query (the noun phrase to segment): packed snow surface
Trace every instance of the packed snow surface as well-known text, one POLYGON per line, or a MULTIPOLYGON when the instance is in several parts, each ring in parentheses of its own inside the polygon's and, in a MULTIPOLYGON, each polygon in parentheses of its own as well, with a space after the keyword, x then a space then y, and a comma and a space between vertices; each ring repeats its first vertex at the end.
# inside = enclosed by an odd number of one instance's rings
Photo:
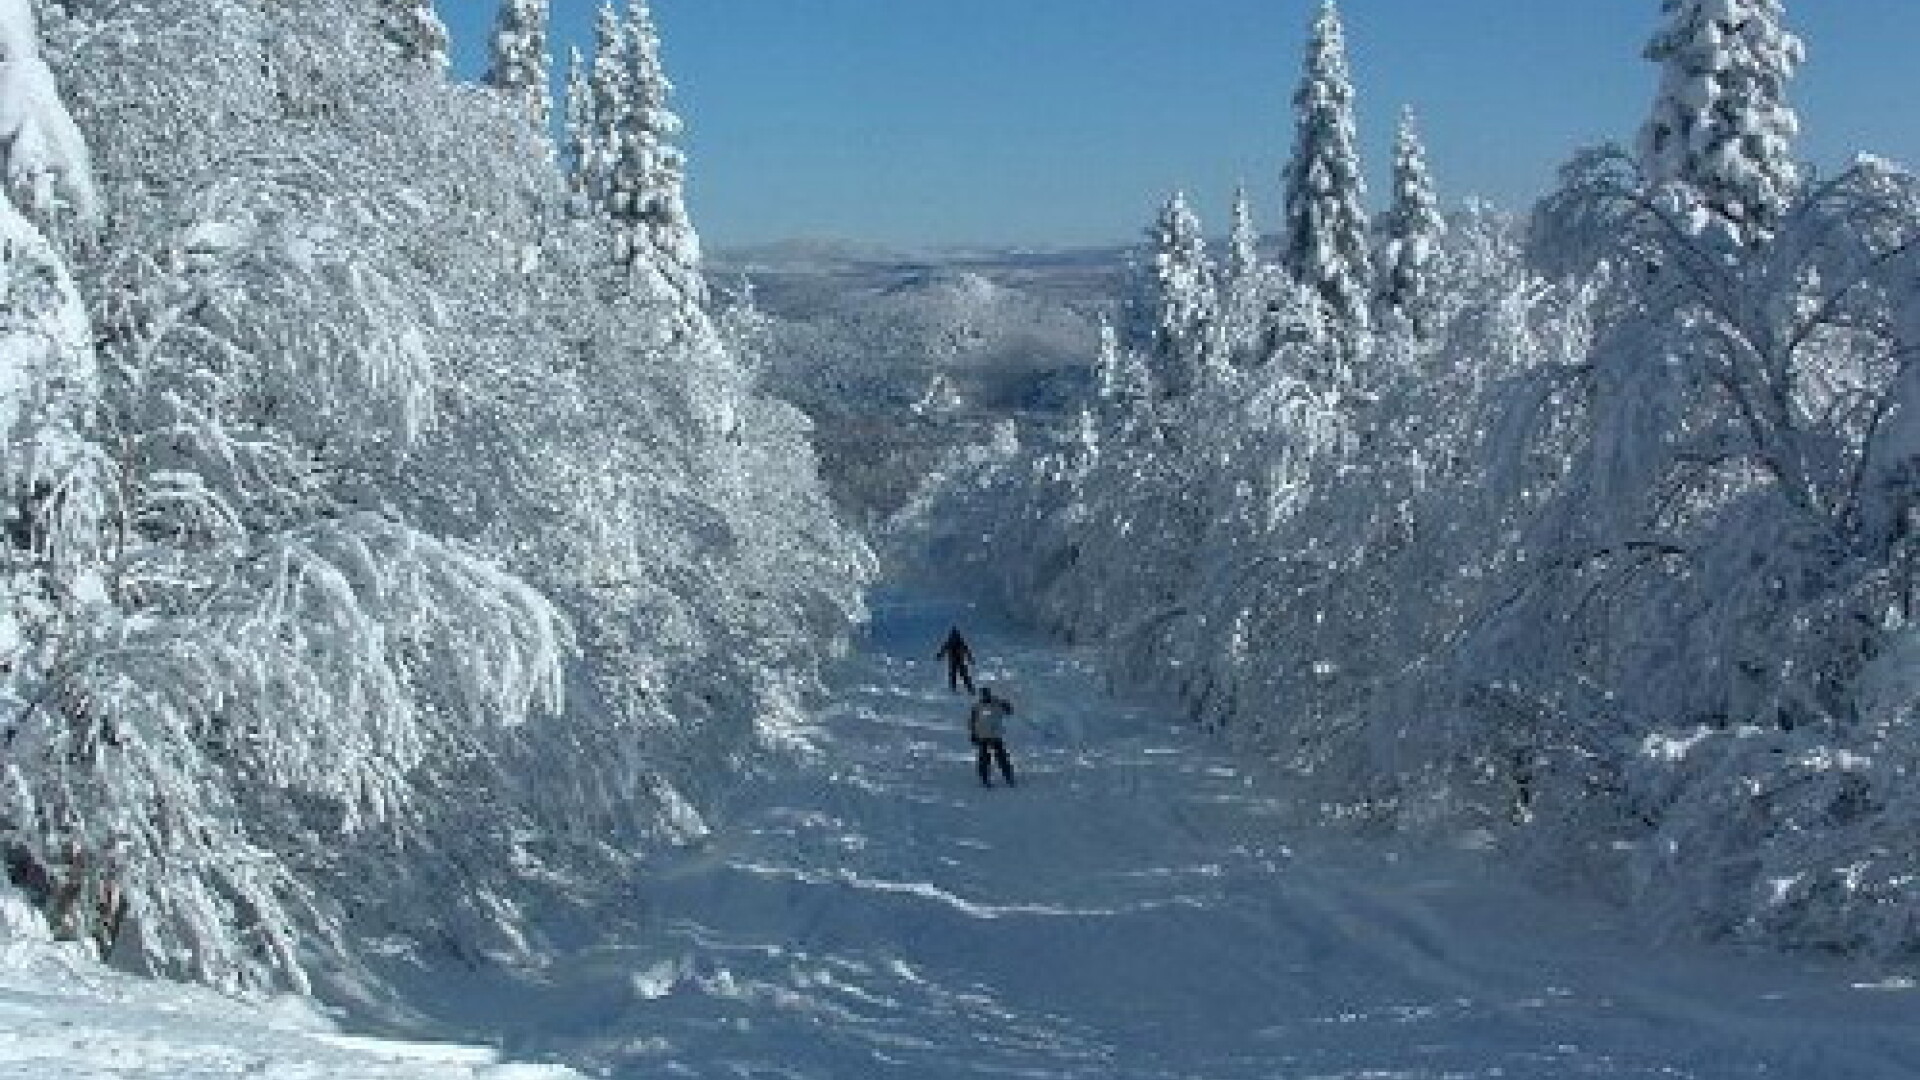
MULTIPOLYGON (((1284 788, 1151 704, 1116 702, 1081 654, 991 625, 964 608, 898 592, 877 598, 876 623, 793 762, 766 770, 742 793, 712 840, 658 862, 635 887, 634 941, 517 975, 443 972, 415 1004, 464 1040, 503 1045, 508 1059, 568 1062, 588 1075, 628 1078, 1028 1077, 1037 1080, 1509 1080, 1587 1078, 1887 1078, 1920 1076, 1920 994, 1911 980, 1806 959, 1748 958, 1658 939, 1605 903, 1531 888, 1503 865, 1491 836, 1415 846, 1337 838, 1297 824, 1284 788), (964 733, 965 706, 931 656, 953 621, 969 632, 986 681, 1017 704, 1008 732, 1021 786, 980 788, 964 733)), ((0 1079, 265 1077, 517 1080, 565 1075, 551 1066, 501 1066, 488 1050, 350 1039, 323 1030, 307 1009, 239 1009, 196 991, 74 972, 39 955, 0 966, 0 1079)))
POLYGON ((1910 982, 1807 960, 1755 959, 1658 940, 1601 902, 1533 890, 1505 868, 1488 838, 1399 848, 1330 837, 1293 824, 1284 784, 1253 771, 1158 707, 1117 703, 1082 656, 909 593, 878 596, 875 626, 807 740, 815 750, 794 768, 770 771, 731 811, 732 825, 637 886, 645 938, 633 952, 584 958, 536 985, 460 995, 476 1031, 498 1031, 514 1057, 564 1061, 615 1077, 1003 1077, 1165 1080, 1439 1080, 1553 1078, 1912 1077, 1920 1074, 1920 997, 1910 982), (953 621, 970 635, 986 682, 1016 702, 1008 737, 1022 785, 981 789, 964 733, 965 699, 950 693, 933 654, 953 621))

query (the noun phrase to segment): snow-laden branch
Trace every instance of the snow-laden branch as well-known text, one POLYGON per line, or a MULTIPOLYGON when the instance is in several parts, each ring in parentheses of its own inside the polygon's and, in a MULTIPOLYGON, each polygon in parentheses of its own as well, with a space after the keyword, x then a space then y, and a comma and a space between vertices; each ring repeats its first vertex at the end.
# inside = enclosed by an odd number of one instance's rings
POLYGON ((31 214, 42 215, 63 207, 86 219, 96 215, 100 206, 85 142, 64 106, 53 74, 42 57, 31 0, 0 0, 0 157, 9 192, 16 203, 31 214))

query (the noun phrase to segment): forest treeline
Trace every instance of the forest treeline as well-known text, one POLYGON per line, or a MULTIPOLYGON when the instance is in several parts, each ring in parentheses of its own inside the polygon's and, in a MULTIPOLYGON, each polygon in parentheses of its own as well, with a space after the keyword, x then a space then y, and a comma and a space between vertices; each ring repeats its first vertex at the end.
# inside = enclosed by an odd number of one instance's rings
POLYGON ((652 15, 643 1, 604 21, 584 160, 548 133, 543 3, 502 5, 487 79, 463 86, 446 71, 446 33, 427 0, 150 0, 0 0, 5 178, 0 403, 0 658, 0 833, 9 877, 65 935, 125 967, 232 987, 312 987, 312 976, 358 980, 369 957, 512 960, 534 950, 529 913, 619 885, 649 840, 698 836, 715 791, 785 730, 854 621, 873 560, 824 498, 804 417, 757 386, 751 312, 720 309, 707 297, 652 15))
POLYGON ((1296 128, 1277 227, 1260 229, 1243 191, 1221 258, 1182 196, 1170 198, 1139 251, 1132 294, 1108 328, 1085 405, 1065 430, 1007 424, 983 458, 919 507, 942 530, 941 555, 970 560, 1022 612, 1105 651, 1121 678, 1176 692, 1193 715, 1286 769, 1306 805, 1377 828, 1488 827, 1577 887, 1632 898, 1666 927, 1793 946, 1910 957, 1920 945, 1920 714, 1915 567, 1920 550, 1920 181, 1906 168, 1865 155, 1832 177, 1797 162, 1788 86, 1805 52, 1777 0, 1666 0, 1646 51, 1660 86, 1633 146, 1583 150, 1527 215, 1472 205, 1443 213, 1412 114, 1401 125, 1384 212, 1367 212, 1343 26, 1331 1, 1315 17, 1294 102, 1296 128))

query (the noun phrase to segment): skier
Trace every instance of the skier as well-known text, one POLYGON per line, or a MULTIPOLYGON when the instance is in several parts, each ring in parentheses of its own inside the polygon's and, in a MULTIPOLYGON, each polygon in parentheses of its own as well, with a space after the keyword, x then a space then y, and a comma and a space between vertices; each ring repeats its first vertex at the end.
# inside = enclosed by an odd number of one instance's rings
POLYGON ((935 655, 936 659, 945 658, 948 662, 950 691, 957 692, 960 683, 964 682, 969 696, 975 692, 975 686, 970 669, 973 658, 970 648, 955 625, 945 642, 935 655))
POLYGON ((1008 787, 1016 786, 1012 765, 1004 741, 1004 718, 1014 711, 1012 704, 1004 698, 996 697, 989 686, 979 688, 979 700, 972 706, 969 716, 969 733, 977 753, 977 769, 982 786, 992 787, 991 766, 995 760, 1008 787))

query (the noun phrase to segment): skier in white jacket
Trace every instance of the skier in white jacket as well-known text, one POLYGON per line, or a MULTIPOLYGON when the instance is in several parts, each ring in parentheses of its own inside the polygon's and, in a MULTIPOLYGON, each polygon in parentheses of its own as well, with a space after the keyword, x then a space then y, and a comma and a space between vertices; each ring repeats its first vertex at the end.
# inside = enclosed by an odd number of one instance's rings
POLYGON ((1015 786, 1014 774, 1009 755, 1004 742, 1004 720, 1014 709, 1010 702, 995 695, 990 687, 981 686, 978 699, 972 706, 969 715, 969 734, 976 748, 978 773, 983 786, 992 787, 991 770, 992 764, 997 761, 1000 772, 1008 787, 1015 786))

